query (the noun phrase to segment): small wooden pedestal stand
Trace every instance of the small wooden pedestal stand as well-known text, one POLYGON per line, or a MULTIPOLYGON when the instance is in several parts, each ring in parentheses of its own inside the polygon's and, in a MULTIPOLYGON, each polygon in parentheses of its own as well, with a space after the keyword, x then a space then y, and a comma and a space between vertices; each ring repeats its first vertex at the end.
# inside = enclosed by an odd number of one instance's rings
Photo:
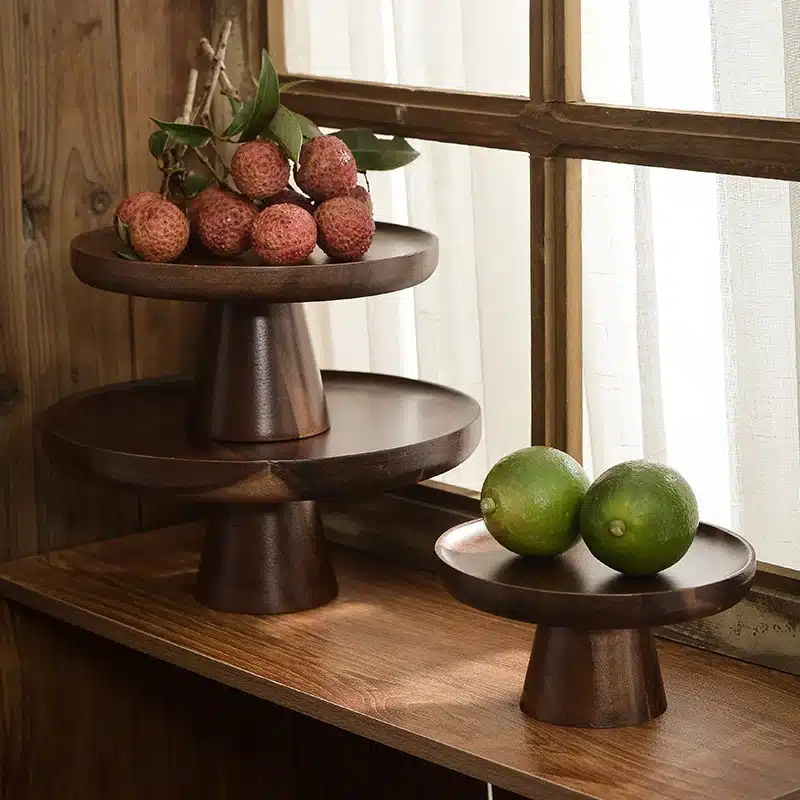
POLYGON ((111 228, 87 233, 72 240, 72 268, 82 281, 98 288, 134 295, 206 302, 206 321, 196 379, 169 378, 110 386, 70 396, 49 409, 42 420, 43 445, 57 459, 88 474, 138 489, 163 491, 213 505, 199 572, 196 595, 202 603, 221 610, 258 614, 296 611, 322 605, 337 596, 337 586, 313 500, 376 492, 432 477, 457 465, 473 451, 480 437, 480 409, 473 399, 455 391, 421 382, 379 375, 335 372, 321 375, 317 368, 301 302, 374 295, 413 286, 433 274, 438 256, 437 238, 423 231, 380 223, 368 254, 356 263, 330 263, 318 251, 308 265, 269 268, 243 258, 231 264, 207 257, 184 256, 179 264, 156 264, 126 260, 113 253, 120 244, 111 228))
POLYGON ((436 547, 447 589, 458 599, 478 609, 509 618, 538 623, 520 705, 525 713, 545 722, 583 727, 615 727, 640 723, 664 713, 667 704, 651 628, 715 614, 737 603, 746 593, 757 568, 754 550, 742 537, 702 523, 691 548, 680 562, 657 576, 648 578, 626 578, 595 559, 581 541, 558 559, 534 559, 517 556, 495 542, 480 519, 453 528, 439 538, 436 547))

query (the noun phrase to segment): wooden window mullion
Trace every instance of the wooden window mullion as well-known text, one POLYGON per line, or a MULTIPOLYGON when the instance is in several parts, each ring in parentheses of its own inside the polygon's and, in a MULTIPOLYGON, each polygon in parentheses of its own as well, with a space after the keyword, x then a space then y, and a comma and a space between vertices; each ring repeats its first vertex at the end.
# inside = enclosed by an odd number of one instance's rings
MULTIPOLYGON (((531 443, 559 447, 581 460, 582 451, 581 264, 581 207, 580 161, 569 162, 560 157, 540 156, 535 151, 531 153, 530 179, 531 183, 531 443)), ((546 109, 548 103, 580 100, 580 53, 579 30, 580 4, 578 0, 532 0, 530 22, 531 78, 530 82, 531 108, 546 109)))

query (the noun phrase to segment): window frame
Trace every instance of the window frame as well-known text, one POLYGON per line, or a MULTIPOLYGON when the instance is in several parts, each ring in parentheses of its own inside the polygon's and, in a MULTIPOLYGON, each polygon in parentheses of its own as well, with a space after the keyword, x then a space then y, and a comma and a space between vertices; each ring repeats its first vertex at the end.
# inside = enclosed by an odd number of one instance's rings
MULTIPOLYGON (((267 0, 268 48, 283 80, 313 78, 281 95, 289 107, 329 127, 369 126, 374 132, 467 145, 529 152, 530 158, 531 221, 531 443, 554 446, 582 459, 582 449, 581 188, 581 159, 786 180, 800 180, 800 119, 729 115, 718 113, 672 111, 586 103, 581 92, 581 0, 530 0, 530 98, 416 88, 287 73, 284 34, 284 0, 267 0)), ((784 568, 760 565, 767 572, 788 572, 784 568)), ((800 573, 788 570, 799 583, 800 573)))

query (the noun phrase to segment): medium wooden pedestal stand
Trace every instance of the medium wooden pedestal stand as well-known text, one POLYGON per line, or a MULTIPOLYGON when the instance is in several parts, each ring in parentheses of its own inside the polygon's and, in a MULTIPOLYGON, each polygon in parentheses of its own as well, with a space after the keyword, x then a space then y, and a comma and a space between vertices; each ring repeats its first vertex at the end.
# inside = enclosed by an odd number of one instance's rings
POLYGON ((581 727, 615 727, 635 724, 655 718, 666 710, 667 703, 651 627, 713 615, 735 604, 745 596, 757 568, 754 550, 742 537, 702 523, 691 548, 680 562, 657 576, 648 578, 626 578, 595 559, 581 541, 560 557, 552 559, 521 558, 502 547, 489 535, 481 519, 449 529, 435 545, 447 588, 457 598, 473 607, 505 617, 538 623, 520 704, 523 712, 544 722, 581 727))
POLYGON ((206 319, 196 379, 168 378, 108 386, 68 397, 49 409, 41 422, 44 446, 57 460, 91 475, 142 490, 157 490, 213 505, 199 572, 196 594, 201 603, 221 610, 257 614, 297 611, 322 605, 337 596, 337 585, 313 501, 381 491, 431 477, 456 466, 474 450, 480 436, 480 411, 474 400, 456 391, 417 381, 371 374, 318 372, 301 302, 373 295, 413 286, 433 274, 438 256, 437 238, 420 230, 379 223, 373 245, 362 261, 332 264, 318 252, 308 264, 290 267, 263 267, 245 257, 233 263, 187 255, 177 265, 128 261, 113 253, 119 244, 112 229, 89 232, 72 240, 72 268, 83 282, 102 289, 140 296, 205 301, 206 319))

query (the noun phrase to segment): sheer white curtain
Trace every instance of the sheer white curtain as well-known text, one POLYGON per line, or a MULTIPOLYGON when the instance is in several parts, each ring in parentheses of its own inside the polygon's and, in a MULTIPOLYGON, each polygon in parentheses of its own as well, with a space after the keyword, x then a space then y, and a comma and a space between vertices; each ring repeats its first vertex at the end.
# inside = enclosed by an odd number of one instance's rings
MULTIPOLYGON (((583 174, 585 365, 585 462, 594 474, 621 460, 643 456, 664 461, 681 470, 696 489, 704 518, 745 533, 763 560, 800 569, 800 457, 796 299, 800 286, 800 194, 794 184, 586 161, 583 174)), ((520 154, 421 142, 422 157, 406 171, 371 177, 378 218, 417 225, 437 232, 443 248, 436 277, 414 290, 384 297, 308 307, 323 366, 382 371, 437 381, 467 391, 482 403, 485 417, 484 444, 469 463, 447 476, 452 482, 475 488, 495 459, 529 442, 529 225, 527 157, 520 154)), ((664 108, 775 116, 800 116, 800 4, 791 0, 582 0, 583 85, 588 101, 664 108)), ((527 0, 502 0, 487 14, 484 0, 292 0, 286 3, 288 60, 291 71, 475 91, 527 94, 527 0)))
MULTIPOLYGON (((755 545, 760 560, 800 569, 800 436, 798 432, 797 299, 800 286, 800 194, 791 183, 586 162, 583 171, 586 459, 595 473, 621 459, 642 456, 667 461, 684 473, 698 493, 702 517, 743 532, 755 545)), ((800 116, 800 7, 792 0, 583 0, 583 77, 585 98, 593 102, 768 116, 800 116)))
MULTIPOLYGON (((385 296, 306 306, 318 355, 322 367, 384 372, 438 382, 466 392, 482 403, 485 430, 480 448, 469 461, 443 478, 461 486, 478 489, 490 465, 504 454, 529 443, 530 405, 528 162, 527 155, 430 142, 414 142, 423 155, 407 169, 398 172, 369 175, 377 219, 425 227, 440 236, 440 264, 433 277, 415 289, 385 296)), ((426 0, 292 0, 285 5, 288 67, 290 71, 375 81, 485 91, 527 94, 527 0, 508 0, 508 16, 486 15, 483 1, 444 0, 433 4, 426 0), (516 20, 519 46, 504 57, 508 22, 516 20)))

